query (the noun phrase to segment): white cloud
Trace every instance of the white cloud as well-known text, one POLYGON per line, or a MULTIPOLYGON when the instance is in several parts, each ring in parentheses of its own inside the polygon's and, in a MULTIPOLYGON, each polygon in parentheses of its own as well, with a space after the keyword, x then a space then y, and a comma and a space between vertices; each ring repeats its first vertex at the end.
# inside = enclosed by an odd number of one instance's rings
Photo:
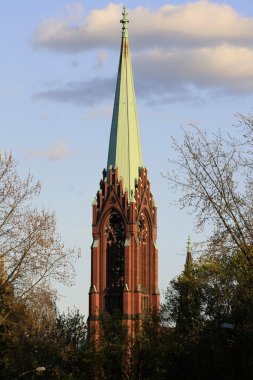
POLYGON ((225 45, 215 47, 211 47, 190 49, 180 49, 166 50, 157 49, 136 54, 134 60, 135 73, 139 81, 148 83, 152 82, 155 90, 160 91, 161 87, 165 89, 175 88, 181 85, 194 85, 200 88, 218 88, 235 92, 251 92, 253 88, 253 50, 242 47, 225 45))
MULTIPOLYGON (((217 97, 222 95, 231 96, 251 93, 253 89, 253 17, 245 17, 236 12, 230 5, 220 4, 207 0, 193 1, 179 5, 168 4, 156 10, 142 7, 138 7, 129 11, 130 23, 130 38, 133 49, 132 55, 133 61, 133 68, 137 94, 149 101, 160 97, 168 101, 177 101, 199 97, 206 93, 215 93, 217 97)), ((106 60, 106 48, 119 48, 121 5, 112 3, 102 9, 97 9, 85 14, 81 5, 77 3, 73 10, 70 6, 65 9, 65 13, 57 18, 44 21, 38 28, 34 38, 34 46, 72 53, 98 48, 96 68, 101 68, 106 60)), ((71 82, 54 86, 49 86, 44 90, 37 92, 35 98, 45 98, 56 101, 67 102, 73 102, 79 105, 89 105, 112 98, 115 87, 115 80, 111 78, 104 78, 100 77, 81 82, 71 82)))
POLYGON ((31 151, 26 154, 26 158, 30 158, 39 157, 47 158, 48 160, 53 161, 62 160, 71 156, 73 153, 68 147, 65 141, 58 141, 51 147, 45 150, 43 150, 31 151))
MULTIPOLYGON (((240 15, 229 5, 206 1, 196 1, 178 5, 168 4, 156 10, 142 7, 138 7, 129 11, 130 19, 130 35, 135 47, 139 48, 146 48, 164 46, 204 46, 222 43, 228 43, 252 46, 253 24, 253 17, 244 17, 240 15)), ((43 21, 38 27, 33 40, 33 46, 47 48, 58 51, 77 52, 88 50, 92 48, 108 48, 117 47, 120 35, 119 20, 121 13, 121 5, 112 3, 102 9, 96 9, 85 15, 81 4, 77 3, 73 6, 69 5, 65 8, 65 14, 53 19, 43 21)))
MULTIPOLYGON (((105 8, 101 10, 93 10, 87 17, 82 17, 83 13, 83 8, 79 3, 79 19, 75 15, 75 20, 73 20, 71 4, 66 9, 66 14, 58 16, 59 17, 43 21, 38 27, 33 38, 33 46, 48 48, 52 50, 67 52, 78 52, 93 48, 106 47, 115 45, 116 40, 115 38, 119 33, 119 16, 121 13, 121 5, 110 4, 105 8)), ((77 8, 74 9, 77 13, 77 8)))

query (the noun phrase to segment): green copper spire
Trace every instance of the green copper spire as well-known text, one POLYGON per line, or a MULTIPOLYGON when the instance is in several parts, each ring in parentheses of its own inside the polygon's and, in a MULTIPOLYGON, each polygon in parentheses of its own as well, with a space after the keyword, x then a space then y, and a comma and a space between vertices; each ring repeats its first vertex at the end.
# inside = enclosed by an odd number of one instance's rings
POLYGON ((110 165, 118 167, 118 176, 123 177, 124 185, 128 190, 130 194, 134 191, 135 183, 139 176, 139 168, 142 167, 142 158, 136 104, 133 78, 130 51, 128 41, 128 25, 129 21, 126 6, 123 10, 121 23, 123 24, 122 29, 122 39, 117 81, 112 121, 110 137, 109 149, 107 166, 107 170, 109 170, 110 165))

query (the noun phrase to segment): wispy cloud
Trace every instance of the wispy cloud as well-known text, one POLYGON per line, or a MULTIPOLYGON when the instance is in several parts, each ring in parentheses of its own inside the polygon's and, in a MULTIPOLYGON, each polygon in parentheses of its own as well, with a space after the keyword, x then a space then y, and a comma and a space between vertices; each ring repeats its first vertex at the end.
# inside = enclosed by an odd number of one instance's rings
POLYGON ((43 112, 39 113, 37 117, 41 120, 45 121, 49 119, 49 116, 47 112, 43 112))
POLYGON ((63 160, 71 156, 74 152, 70 150, 65 141, 59 141, 49 148, 45 150, 35 150, 31 151, 26 154, 26 158, 30 158, 39 157, 46 158, 51 161, 63 160))
MULTIPOLYGON (((196 103, 198 96, 204 99, 205 95, 228 96, 249 95, 253 90, 253 17, 245 17, 236 12, 231 6, 203 0, 189 2, 179 5, 168 4, 156 10, 142 7, 138 7, 129 11, 131 46, 133 42, 132 56, 136 89, 137 94, 148 102, 160 99, 164 102, 194 100, 196 103)), ((73 8, 69 5, 62 14, 54 19, 46 20, 40 24, 34 37, 33 43, 35 47, 70 53, 98 49, 96 68, 101 68, 106 60, 107 48, 119 48, 119 17, 121 13, 121 5, 112 3, 102 9, 96 9, 86 15, 81 4, 77 3, 73 8)), ((53 86, 49 85, 35 94, 35 98, 45 98, 53 101, 70 102, 80 105, 92 105, 96 102, 101 102, 112 97, 116 82, 114 78, 94 78, 87 81, 79 82, 71 81, 64 84, 58 83, 53 86)))
POLYGON ((100 102, 107 99, 110 99, 113 93, 115 85, 115 78, 94 78, 89 81, 77 82, 72 81, 62 85, 48 85, 46 89, 38 92, 34 94, 34 99, 45 99, 65 103, 69 102, 73 103, 77 105, 92 105, 100 102))
POLYGON ((97 54, 97 61, 95 67, 97 69, 101 69, 105 62, 107 57, 106 51, 104 50, 99 50, 99 52, 97 54))
MULTIPOLYGON (((224 45, 212 48, 190 49, 166 51, 162 49, 154 49, 133 55, 133 61, 135 81, 135 87, 137 96, 147 102, 154 101, 154 105, 160 102, 155 99, 163 99, 163 103, 170 102, 191 101, 196 102, 197 97, 202 98, 215 93, 216 97, 246 95, 251 94, 253 90, 253 49, 224 45)), ((117 79, 113 78, 94 78, 88 81, 73 81, 65 84, 57 83, 49 85, 43 90, 34 94, 34 98, 67 103, 71 103, 81 106, 89 106, 113 99, 117 79)))
POLYGON ((100 119, 98 118, 103 119, 103 120, 108 118, 111 119, 113 108, 109 106, 100 108, 98 107, 90 109, 87 113, 85 113, 84 119, 85 121, 87 117, 89 118, 100 119))
POLYGON ((23 92, 24 88, 21 84, 16 84, 16 85, 6 88, 1 88, 0 86, 0 97, 9 97, 17 95, 23 92))

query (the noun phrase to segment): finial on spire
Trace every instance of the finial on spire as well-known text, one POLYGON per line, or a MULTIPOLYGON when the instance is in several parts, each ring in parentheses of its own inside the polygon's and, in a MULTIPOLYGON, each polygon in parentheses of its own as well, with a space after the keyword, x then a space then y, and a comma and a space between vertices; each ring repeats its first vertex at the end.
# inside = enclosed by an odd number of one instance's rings
POLYGON ((123 12, 122 14, 123 18, 119 21, 123 24, 122 29, 122 37, 128 37, 128 25, 129 21, 128 18, 128 14, 125 4, 123 7, 123 12))

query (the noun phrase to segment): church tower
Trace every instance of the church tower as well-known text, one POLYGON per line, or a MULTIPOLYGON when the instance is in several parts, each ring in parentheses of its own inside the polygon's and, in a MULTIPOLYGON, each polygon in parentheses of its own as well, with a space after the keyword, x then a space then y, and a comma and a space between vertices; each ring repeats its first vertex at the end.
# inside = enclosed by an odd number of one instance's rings
POLYGON ((99 316, 104 315, 111 315, 116 308, 122 315, 122 322, 128 326, 129 335, 134 335, 134 328, 136 321, 141 319, 148 313, 159 308, 158 271, 158 251, 156 243, 157 233, 157 210, 153 196, 151 192, 147 169, 143 166, 132 69, 128 35, 128 16, 125 6, 123 10, 121 48, 110 137, 107 168, 103 170, 103 177, 100 183, 100 188, 94 200, 92 207, 92 229, 93 241, 91 249, 91 285, 89 295, 89 325, 91 329, 99 330, 99 316))

